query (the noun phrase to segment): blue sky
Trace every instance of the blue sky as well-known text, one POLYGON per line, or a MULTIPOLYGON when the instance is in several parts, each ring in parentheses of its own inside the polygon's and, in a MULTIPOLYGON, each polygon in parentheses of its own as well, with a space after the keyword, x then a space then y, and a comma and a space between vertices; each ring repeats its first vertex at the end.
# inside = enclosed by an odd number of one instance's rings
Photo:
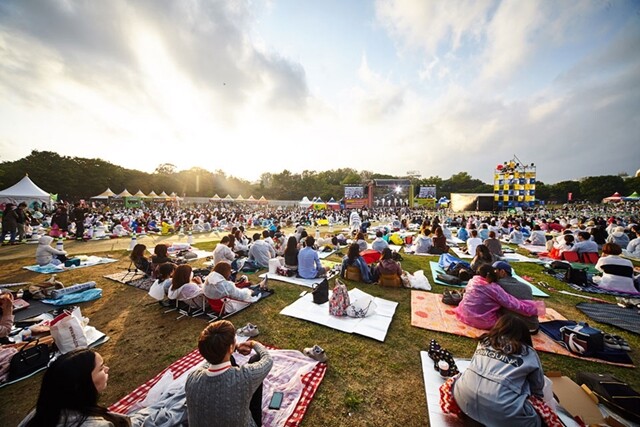
POLYGON ((463 170, 489 183, 494 166, 514 156, 538 166, 538 179, 547 183, 593 175, 633 173, 640 167, 640 9, 638 1, 463 0, 311 1, 245 0, 227 1, 117 0, 94 2, 67 0, 35 1, 6 0, 0 3, 0 161, 15 160, 34 150, 52 150, 64 155, 100 158, 125 167, 153 171, 160 163, 174 163, 180 170, 198 166, 255 181, 264 172, 322 170, 345 167, 403 176, 409 169, 446 178, 463 170))

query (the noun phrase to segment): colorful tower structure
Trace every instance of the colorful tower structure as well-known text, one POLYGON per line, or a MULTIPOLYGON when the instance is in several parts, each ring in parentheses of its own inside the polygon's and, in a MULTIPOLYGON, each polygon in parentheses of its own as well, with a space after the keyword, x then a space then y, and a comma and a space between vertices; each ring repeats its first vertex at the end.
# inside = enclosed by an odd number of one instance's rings
POLYGON ((523 164, 514 154, 514 159, 503 163, 496 166, 494 173, 494 210, 506 210, 518 208, 526 209, 534 207, 535 199, 536 177, 536 168, 534 163, 528 164, 523 164))

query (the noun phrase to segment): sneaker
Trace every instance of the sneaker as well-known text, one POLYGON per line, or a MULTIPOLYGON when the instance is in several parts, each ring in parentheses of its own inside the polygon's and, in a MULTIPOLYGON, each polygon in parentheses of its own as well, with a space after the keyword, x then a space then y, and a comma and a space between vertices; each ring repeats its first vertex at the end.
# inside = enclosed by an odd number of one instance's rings
POLYGON ((327 356, 325 352, 320 346, 316 345, 312 346, 314 347, 308 348, 304 348, 303 353, 307 356, 322 363, 326 363, 327 359, 327 356))
POLYGON ((248 324, 241 328, 237 330, 237 335, 239 336, 254 337, 260 334, 259 333, 257 326, 250 323, 248 323, 248 324))

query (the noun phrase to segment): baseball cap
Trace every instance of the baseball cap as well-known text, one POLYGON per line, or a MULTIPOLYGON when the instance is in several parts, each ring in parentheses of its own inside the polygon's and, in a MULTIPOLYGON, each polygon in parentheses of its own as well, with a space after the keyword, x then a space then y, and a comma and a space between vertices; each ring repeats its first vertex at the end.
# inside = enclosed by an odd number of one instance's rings
POLYGON ((512 269, 508 262, 502 261, 498 261, 492 264, 492 266, 496 269, 498 269, 505 270, 510 276, 512 273, 512 269))

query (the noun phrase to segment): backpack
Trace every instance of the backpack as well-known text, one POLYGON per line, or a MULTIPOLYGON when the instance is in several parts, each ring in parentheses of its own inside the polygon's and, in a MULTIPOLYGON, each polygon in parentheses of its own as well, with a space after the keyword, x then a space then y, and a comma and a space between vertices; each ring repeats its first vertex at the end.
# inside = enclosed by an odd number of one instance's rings
POLYGON ((350 299, 346 285, 342 282, 336 278, 336 285, 333 290, 331 297, 329 299, 329 314, 335 316, 346 316, 347 312, 346 311, 350 304, 350 299))
POLYGON ((588 282, 588 278, 586 269, 578 269, 571 267, 569 267, 566 272, 564 277, 564 281, 568 283, 572 283, 581 286, 586 286, 588 282))

